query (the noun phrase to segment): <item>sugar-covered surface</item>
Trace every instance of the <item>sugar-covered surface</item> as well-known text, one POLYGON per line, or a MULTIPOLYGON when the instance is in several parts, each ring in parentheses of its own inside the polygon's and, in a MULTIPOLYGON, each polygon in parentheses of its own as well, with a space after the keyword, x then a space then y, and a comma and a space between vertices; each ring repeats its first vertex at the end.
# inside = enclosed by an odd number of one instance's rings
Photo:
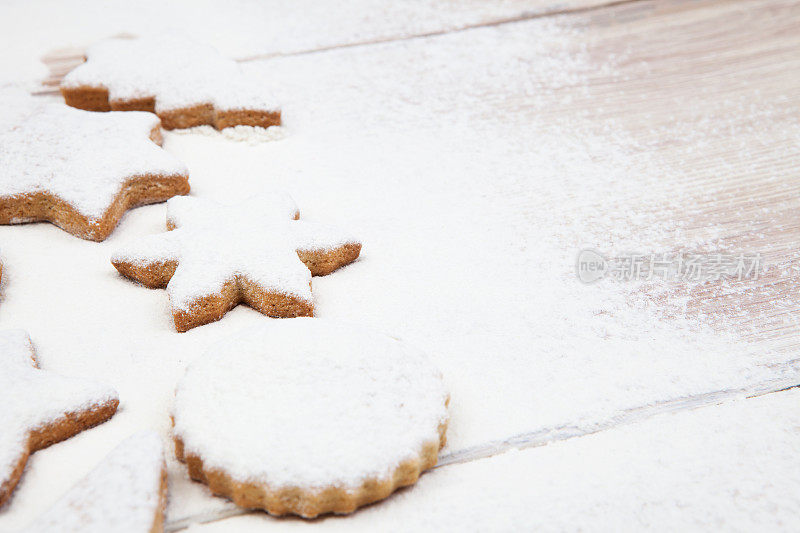
POLYGON ((101 407, 117 399, 117 392, 111 387, 93 380, 61 375, 50 371, 37 368, 34 350, 27 333, 22 330, 0 331, 0 428, 0 486, 7 482, 28 445, 28 438, 31 431, 44 428, 62 418, 65 413, 78 413, 101 407))
POLYGON ((81 215, 92 218, 100 218, 122 189, 124 183, 134 177, 149 174, 172 175, 185 172, 185 165, 150 140, 151 130, 159 125, 157 117, 149 113, 92 113, 33 98, 25 92, 14 88, 0 89, 0 162, 0 197, 7 197, 39 193, 49 193, 72 205, 81 215))
POLYGON ((243 74, 239 64, 204 42, 171 36, 108 39, 91 46, 86 53, 86 62, 70 72, 63 80, 62 86, 68 88, 101 87, 108 89, 110 101, 119 101, 154 98, 156 112, 192 107, 210 103, 218 110, 250 109, 271 110, 280 108, 270 95, 243 74))
MULTIPOLYGON (((751 344, 725 318, 739 311, 746 284, 730 283, 732 298, 713 321, 678 304, 674 321, 659 320, 661 303, 635 285, 607 283, 583 286, 574 277, 575 253, 586 246, 609 253, 711 248, 727 235, 727 251, 754 251, 775 243, 796 248, 790 233, 797 207, 796 170, 800 147, 797 119, 797 3, 772 0, 764 3, 714 2, 638 2, 589 14, 508 24, 441 36, 253 62, 246 66, 282 104, 284 126, 264 143, 237 142, 209 130, 166 134, 166 149, 189 164, 194 196, 232 204, 270 188, 287 190, 301 208, 303 219, 353 227, 365 245, 360 260, 331 276, 313 280, 317 315, 357 323, 397 336, 429 352, 451 392, 451 422, 442 467, 423 477, 419 485, 350 518, 314 522, 310 527, 357 526, 368 511, 371 529, 413 520, 414 509, 382 513, 425 489, 425 504, 470 498, 446 482, 424 489, 426 480, 451 475, 467 490, 483 495, 498 462, 457 462, 508 447, 580 435, 662 409, 719 401, 755 388, 774 389, 797 383, 796 350, 771 351, 768 344, 751 344), (762 204, 777 197, 788 219, 762 204)), ((161 291, 147 291, 117 276, 108 259, 125 242, 163 232, 166 207, 160 204, 130 211, 107 242, 81 242, 45 224, 0 228, 4 265, 0 325, 26 327, 36 340, 42 364, 64 373, 102 378, 120 390, 121 410, 110 422, 34 455, 12 502, 0 512, 0 529, 25 525, 92 468, 101 455, 137 428, 156 428, 167 439, 173 391, 187 364, 218 340, 268 319, 241 306, 219 322, 178 335, 171 327, 168 302, 161 291)), ((164 8, 155 16, 138 7, 133 14, 43 4, 40 17, 0 17, 5 48, 3 75, 27 75, 41 53, 121 32, 162 31, 169 23, 197 21, 201 10, 164 8)), ((306 41, 314 46, 349 25, 330 22, 331 33, 297 31, 298 25, 277 23, 275 33, 244 29, 260 22, 244 4, 228 4, 218 20, 202 11, 212 27, 208 39, 225 53, 241 45, 242 56, 286 49, 252 44, 306 41), (228 17, 243 21, 241 26, 220 23, 228 17)), ((223 516, 231 507, 192 482, 168 452, 171 496, 168 522, 174 527, 223 516)), ((768 484, 751 462, 738 463, 733 449, 716 445, 748 438, 746 424, 710 425, 709 455, 676 455, 678 465, 736 464, 735 490, 750 492, 768 484)), ((676 522, 713 519, 721 523, 742 512, 736 500, 712 490, 690 507, 679 497, 680 475, 665 477, 663 484, 646 487, 667 505, 687 510, 676 522)), ((491 507, 473 505, 470 512, 486 520, 514 515, 524 527, 552 511, 525 488, 542 477, 526 476, 491 507)), ((633 449, 641 456, 628 471, 645 479, 658 473, 657 427, 636 425, 607 435, 615 449, 633 449)), ((790 446, 791 418, 764 415, 776 446, 790 446)), ((690 440, 703 425, 674 425, 675 447, 690 440)), ((582 483, 566 477, 562 490, 566 495, 584 495, 582 483)), ((262 529, 287 524, 259 514, 248 518, 262 529)), ((553 445, 522 452, 538 464, 553 445)), ((776 297, 762 297, 764 315, 774 316, 776 297)), ((748 339, 770 333, 757 323, 749 324, 748 339)), ((450 519, 457 525, 467 511, 454 503, 450 519)), ((745 401, 732 404, 729 420, 736 420, 745 401)), ((26 4, 10 4, 9 13, 29 13, 26 4)), ((594 446, 583 436, 564 445, 594 446)), ((647 510, 647 501, 630 499, 632 508, 647 510)), ((559 511, 557 519, 570 524, 569 508, 559 511)), ((788 412, 795 404, 789 401, 774 408, 788 412)), ((653 281, 668 297, 671 286, 653 281)))
POLYGON ((166 261, 178 261, 179 265, 167 286, 171 304, 175 309, 189 309, 197 300, 219 292, 227 281, 241 274, 267 290, 312 301, 310 283, 311 273, 296 254, 297 250, 324 251, 359 241, 342 230, 318 223, 295 220, 299 213, 297 206, 289 195, 281 192, 267 191, 254 197, 244 198, 235 205, 221 205, 212 201, 183 197, 167 201, 167 219, 172 231, 131 242, 115 252, 111 261, 135 263, 143 266, 166 261))
POLYGON ((106 533, 111 531, 119 533, 146 533, 151 531, 162 505, 160 494, 164 461, 163 445, 160 436, 154 432, 140 432, 126 439, 107 455, 86 477, 81 480, 24 531, 32 533, 106 533))
POLYGON ((71 6, 57 0, 40 0, 32 4, 24 0, 8 0, 3 7, 3 16, 0 20, 0 34, 9 36, 4 42, 6 53, 3 61, 10 67, 0 72, 0 80, 32 79, 43 67, 36 62, 45 54, 62 47, 85 47, 105 38, 119 34, 155 37, 174 35, 195 39, 206 39, 228 57, 243 58, 280 53, 291 53, 448 31, 480 24, 601 4, 604 0, 563 0, 555 4, 550 0, 502 0, 494 3, 481 0, 464 0, 457 2, 443 2, 436 0, 411 0, 388 3, 382 0, 353 0, 344 5, 314 0, 300 0, 288 4, 280 0, 235 0, 216 6, 205 4, 201 10, 193 0, 181 0, 165 3, 160 0, 144 0, 135 4, 123 4, 110 9, 98 0, 85 1, 79 6, 71 6), (24 32, 25 39, 13 38, 14 32, 24 32))
MULTIPOLYGON (((380 506, 372 506, 349 518, 330 517, 314 523, 270 520, 270 531, 412 531, 574 531, 626 531, 631 530, 676 531, 781 531, 793 529, 800 500, 800 481, 795 473, 800 465, 800 392, 796 389, 772 395, 661 416, 589 436, 436 470, 422 478, 413 489, 404 491, 380 506)), ((190 528, 191 533, 210 533, 228 531, 254 532, 266 530, 263 517, 251 515, 190 528)))
POLYGON ((420 458, 425 446, 439 447, 439 428, 447 423, 447 394, 440 374, 425 354, 395 339, 354 326, 321 319, 303 318, 274 321, 238 333, 210 348, 204 356, 192 363, 177 386, 174 410, 175 435, 183 441, 186 453, 200 457, 208 470, 221 470, 237 482, 267 485, 272 490, 294 487, 312 491, 333 487, 356 492, 367 480, 388 481, 400 464, 420 458))

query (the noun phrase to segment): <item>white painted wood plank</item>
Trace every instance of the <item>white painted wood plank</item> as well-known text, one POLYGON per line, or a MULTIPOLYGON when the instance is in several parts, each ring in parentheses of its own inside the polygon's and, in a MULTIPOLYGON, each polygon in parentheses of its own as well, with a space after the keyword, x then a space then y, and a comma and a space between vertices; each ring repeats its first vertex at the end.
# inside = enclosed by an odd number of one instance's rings
POLYGON ((796 389, 773 395, 660 416, 638 424, 619 427, 599 434, 441 469, 425 475, 414 489, 405 491, 379 506, 373 506, 347 518, 331 517, 312 522, 271 519, 260 513, 195 527, 199 533, 233 530, 249 533, 268 528, 277 531, 348 531, 355 529, 390 531, 546 531, 711 530, 740 531, 795 530, 798 526, 800 447, 800 392, 796 389))
POLYGON ((121 33, 138 35, 187 34, 195 38, 201 36, 233 58, 248 58, 297 53, 443 33, 478 26, 590 8, 620 0, 506 0, 491 2, 480 0, 415 0, 399 2, 387 2, 380 0, 351 0, 347 2, 321 2, 314 0, 283 2, 279 0, 251 1, 234 0, 230 2, 198 4, 189 0, 165 2, 154 0, 111 6, 97 0, 90 0, 70 5, 54 0, 41 0, 36 2, 11 1, 0 6, 0 34, 5 36, 3 64, 7 67, 9 79, 20 81, 21 72, 35 72, 30 64, 45 56, 52 60, 76 55, 94 41, 121 33), (18 32, 25 33, 20 40, 18 32))
MULTIPOLYGON (((454 392, 450 455, 511 438, 566 427, 586 428, 647 405, 667 405, 689 397, 713 398, 720 392, 775 388, 797 380, 792 351, 773 353, 745 342, 773 334, 757 322, 746 332, 750 311, 732 312, 758 284, 730 286, 732 303, 696 296, 704 289, 664 284, 640 287, 578 284, 572 272, 576 250, 589 245, 607 252, 689 249, 715 250, 724 238, 732 251, 761 245, 775 257, 796 248, 790 222, 796 196, 791 181, 797 161, 797 131, 791 120, 797 105, 796 6, 788 2, 641 3, 552 21, 522 22, 444 36, 248 63, 285 98, 286 139, 254 147, 196 133, 167 135, 167 148, 188 161, 195 195, 233 201, 269 185, 288 189, 310 218, 360 225, 366 241, 363 260, 335 276, 314 281, 321 316, 343 318, 391 331, 432 352, 454 392), (681 292, 691 292, 687 325, 656 320, 663 313, 686 314, 674 305, 681 292), (709 319, 698 313, 704 303, 718 312, 709 319), (643 299, 648 309, 630 307, 643 299)), ((163 228, 163 210, 157 205, 131 213, 110 242, 89 247, 48 227, 0 228, 8 275, 0 315, 7 324, 30 327, 48 364, 66 371, 79 369, 116 382, 131 402, 112 423, 41 453, 9 509, 0 518, 3 525, 23 525, 58 487, 45 491, 56 471, 64 485, 93 464, 86 451, 99 452, 141 424, 169 431, 165 415, 174 383, 186 362, 210 342, 263 318, 243 309, 193 335, 177 336, 161 323, 167 319, 164 293, 131 286, 109 275, 107 257, 119 241, 163 228), (50 314, 43 317, 36 297, 47 284, 50 314), (103 353, 103 364, 74 355, 103 353), (145 332, 131 341, 130 331, 145 332)), ((174 523, 191 512, 219 509, 219 501, 200 496, 198 507, 189 501, 201 492, 174 463, 170 466, 174 523)), ((65 42, 57 30, 41 43, 65 42)), ((793 298, 789 282, 781 293, 793 298)))
MULTIPOLYGON (((591 192, 577 190, 578 185, 536 191, 559 201, 582 199, 585 211, 598 213, 595 222, 609 233, 575 230, 593 246, 611 252, 623 250, 763 253, 770 263, 790 261, 798 242, 793 224, 783 223, 796 208, 796 171, 800 158, 797 124, 797 36, 791 31, 800 17, 794 2, 756 3, 640 3, 567 19, 585 31, 578 36, 553 41, 553 56, 563 60, 556 50, 590 58, 587 68, 575 82, 529 77, 539 92, 521 93, 515 86, 448 79, 476 92, 475 113, 490 138, 493 134, 507 142, 524 144, 522 122, 529 119, 549 135, 560 133, 559 125, 567 123, 598 144, 583 147, 601 162, 610 146, 625 151, 615 177, 582 176, 591 192), (502 120, 508 125, 509 136, 491 127, 502 120), (608 145, 596 140, 605 136, 613 141, 608 145), (620 230, 619 219, 631 225, 620 230)), ((631 298, 645 301, 665 316, 687 317, 741 343, 754 342, 750 371, 767 361, 780 381, 752 387, 767 390, 798 382, 792 347, 790 326, 775 332, 770 318, 781 322, 793 313, 793 282, 784 270, 772 270, 757 280, 692 285, 659 283, 641 286, 631 298), (775 296, 785 303, 772 313, 775 296)), ((531 431, 499 441, 451 451, 442 458, 474 457, 520 442, 529 445, 591 432, 599 424, 602 430, 629 419, 617 411, 606 425, 595 418, 531 431)), ((503 185, 521 196, 517 205, 536 224, 540 202, 525 195, 530 184, 521 173, 515 186, 503 185)), ((687 397, 668 400, 651 388, 653 411, 632 406, 630 411, 645 417, 675 404, 682 408, 698 404, 687 397)), ((706 379, 731 370, 722 359, 706 367, 706 379)), ((662 370, 672 378, 704 376, 699 367, 683 374, 677 367, 662 370)), ((709 362, 713 349, 697 343, 693 357, 709 362)), ((716 401, 727 393, 709 390, 695 397, 701 402, 716 401)), ((594 392, 607 391, 611 380, 605 375, 594 384, 594 392)), ((357 57, 368 66, 371 52, 364 49, 357 57)), ((586 222, 585 213, 571 211, 564 214, 586 222)), ((549 389, 541 394, 552 401, 561 395, 549 389)), ((432 38, 426 45, 433 51, 442 42, 432 38)), ((636 372, 632 366, 622 366, 620 373, 636 372)), ((442 117, 454 110, 442 103, 442 117)), ((727 394, 741 394, 740 388, 727 394)))

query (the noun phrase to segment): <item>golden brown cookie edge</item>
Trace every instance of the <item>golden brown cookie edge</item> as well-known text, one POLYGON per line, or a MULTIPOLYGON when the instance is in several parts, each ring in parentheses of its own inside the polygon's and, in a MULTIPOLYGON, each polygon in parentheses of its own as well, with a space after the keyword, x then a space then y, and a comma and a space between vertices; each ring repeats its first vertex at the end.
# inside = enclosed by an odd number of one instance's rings
POLYGON ((153 524, 150 530, 151 533, 163 533, 164 529, 166 511, 168 487, 168 476, 165 462, 162 462, 159 491, 159 499, 153 521, 153 524))
MULTIPOLYGON (((281 125, 282 117, 280 110, 258 109, 217 109, 210 103, 202 103, 194 106, 164 110, 157 113, 162 122, 162 126, 168 130, 189 128, 208 124, 218 130, 240 125, 262 127, 281 125)), ((148 97, 133 99, 110 100, 108 88, 100 86, 81 86, 73 87, 61 86, 60 91, 67 105, 80 109, 91 111, 146 111, 156 113, 155 107, 156 101, 155 97, 148 97)))
POLYGON ((349 514, 359 508, 387 498, 397 490, 415 483, 423 472, 436 466, 439 450, 445 446, 448 419, 438 426, 439 442, 429 442, 422 444, 418 457, 403 462, 385 479, 371 478, 365 481, 355 493, 339 487, 329 487, 322 490, 309 490, 298 487, 273 489, 267 484, 239 482, 220 469, 206 468, 201 457, 194 454, 186 453, 183 441, 177 434, 173 435, 176 458, 186 465, 191 478, 208 486, 214 494, 228 498, 239 507, 250 509, 261 509, 276 517, 290 514, 309 519, 325 514, 349 514))
POLYGON ((44 221, 49 222, 77 237, 97 242, 105 240, 116 227, 126 211, 141 205, 163 202, 174 196, 188 194, 190 187, 188 181, 188 174, 144 174, 129 177, 124 183, 120 191, 100 218, 82 215, 74 206, 55 195, 45 192, 40 192, 0 197, 0 224, 13 224, 44 221))
POLYGON ((313 276, 324 276, 329 274, 336 270, 353 262, 359 257, 362 245, 359 243, 348 243, 334 248, 322 250, 298 250, 297 253, 301 260, 311 272, 313 276))
POLYGON ((11 475, 7 481, 0 489, 0 508, 9 499, 21 479, 25 466, 30 455, 37 451, 67 439, 85 430, 89 429, 109 420, 115 414, 119 404, 119 399, 113 399, 107 402, 95 405, 84 410, 65 412, 63 416, 44 426, 29 429, 27 443, 21 451, 20 458, 13 468, 11 475))
POLYGON ((9 477, 0 487, 0 508, 2 508, 9 499, 20 480, 24 470, 25 466, 30 455, 30 452, 27 446, 26 446, 21 449, 21 453, 14 466, 9 477))
MULTIPOLYGON (((185 332, 196 327, 220 320, 226 313, 239 304, 244 304, 272 318, 291 318, 303 316, 313 316, 314 309, 313 303, 291 295, 265 289, 245 276, 239 275, 224 282, 221 290, 194 300, 188 308, 180 308, 173 306, 172 311, 175 328, 179 332, 185 332)), ((111 261, 120 274, 149 288, 165 288, 172 277, 179 263, 175 260, 142 264, 132 261, 111 261)))

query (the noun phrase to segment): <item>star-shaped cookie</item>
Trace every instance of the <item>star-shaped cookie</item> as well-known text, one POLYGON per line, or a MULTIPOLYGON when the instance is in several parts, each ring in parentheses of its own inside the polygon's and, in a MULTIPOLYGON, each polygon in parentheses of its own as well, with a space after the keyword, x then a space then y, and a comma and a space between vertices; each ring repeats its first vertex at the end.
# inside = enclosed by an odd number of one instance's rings
POLYGON ((74 486, 33 524, 25 531, 29 532, 98 533, 117 532, 146 533, 163 531, 164 513, 167 489, 167 479, 161 438, 155 432, 142 432, 127 438, 106 456, 95 469, 74 486))
POLYGON ((217 320, 238 303, 244 303, 271 317, 313 316, 313 301, 310 284, 312 275, 325 275, 353 261, 360 255, 361 243, 346 233, 328 226, 299 220, 299 212, 294 202, 287 194, 275 193, 254 198, 235 206, 223 206, 210 201, 186 197, 173 198, 168 202, 167 231, 135 242, 113 254, 112 263, 120 273, 151 288, 166 288, 170 298, 175 326, 181 332, 217 320))
POLYGON ((166 129, 183 128, 209 124, 218 129, 239 125, 266 127, 281 124, 281 113, 279 107, 265 91, 263 83, 247 78, 238 64, 205 44, 171 36, 152 38, 109 39, 93 46, 86 52, 86 62, 69 73, 62 81, 61 91, 68 105, 92 111, 130 111, 135 110, 156 112, 166 129))
POLYGON ((19 481, 30 453, 63 440, 109 419, 116 411, 119 402, 117 392, 112 388, 90 380, 68 377, 40 369, 28 334, 20 330, 0 331, 0 428, 0 505, 6 501, 19 481))
POLYGON ((0 225, 39 221, 48 221, 79 237, 96 241, 104 240, 115 227, 126 210, 139 205, 164 201, 172 196, 189 193, 188 172, 183 164, 160 147, 161 137, 159 119, 151 113, 92 113, 71 108, 61 104, 38 100, 18 90, 0 90, 0 218, 0 225))

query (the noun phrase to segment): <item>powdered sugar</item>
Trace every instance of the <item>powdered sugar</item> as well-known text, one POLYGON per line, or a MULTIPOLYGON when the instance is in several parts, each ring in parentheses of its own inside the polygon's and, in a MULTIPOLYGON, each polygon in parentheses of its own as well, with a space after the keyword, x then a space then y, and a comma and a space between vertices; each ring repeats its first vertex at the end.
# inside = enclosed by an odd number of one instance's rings
POLYGON ((100 218, 120 191, 124 183, 133 177, 148 174, 171 175, 188 173, 184 165, 149 139, 151 131, 159 126, 159 119, 153 114, 140 112, 99 114, 70 108, 62 104, 50 103, 35 99, 19 90, 2 89, 0 96, 0 197, 7 197, 44 192, 58 197, 70 204, 82 215, 92 218, 100 218))
POLYGON ((438 427, 447 421, 446 394, 440 375, 423 354, 397 340, 352 326, 318 319, 300 318, 270 322, 243 332, 209 350, 205 356, 191 364, 177 388, 174 411, 175 434, 184 441, 187 452, 200 456, 208 468, 220 468, 238 481, 254 481, 280 487, 324 488, 332 485, 355 490, 368 478, 386 479, 401 462, 417 457, 425 443, 439 443, 438 427))
POLYGON ((86 52, 86 63, 73 70, 63 79, 62 86, 72 88, 87 87, 103 87, 109 90, 109 100, 114 101, 155 97, 156 112, 192 107, 209 103, 219 110, 253 109, 260 110, 278 110, 278 105, 255 82, 247 79, 236 62, 223 56, 213 48, 205 44, 172 36, 149 38, 109 39, 93 46, 86 52))
POLYGON ((49 425, 69 413, 82 412, 118 399, 115 389, 90 380, 63 376, 38 369, 34 351, 27 333, 21 330, 10 330, 0 332, 0 424, 3 430, 0 434, 0 487, 9 481, 11 473, 28 444, 29 431, 49 425))
POLYGON ((239 206, 223 206, 207 200, 184 197, 174 198, 168 201, 168 224, 176 229, 166 233, 150 236, 123 247, 113 255, 112 262, 130 262, 144 265, 168 261, 178 261, 179 265, 167 286, 172 308, 187 309, 200 298, 220 291, 224 283, 238 275, 245 276, 267 290, 300 298, 308 302, 312 301, 310 284, 311 274, 297 255, 297 250, 328 250, 346 244, 359 242, 342 231, 323 225, 293 219, 299 214, 293 199, 282 193, 267 193, 242 202, 239 206))
POLYGON ((162 512, 161 483, 164 460, 161 438, 155 432, 142 432, 127 438, 102 460, 98 466, 72 488, 34 523, 27 531, 55 533, 105 533, 111 531, 119 533, 144 533, 152 531, 157 514, 162 512))
POLYGON ((254 146, 265 142, 269 142, 281 140, 287 137, 288 133, 285 127, 279 126, 271 126, 266 128, 243 125, 233 126, 218 130, 211 126, 207 125, 203 125, 190 128, 172 130, 177 134, 203 135, 216 138, 221 137, 232 141, 241 142, 254 146))
MULTIPOLYGON (((631 309, 626 299, 632 285, 581 285, 574 277, 575 253, 585 244, 613 254, 611 246, 640 252, 657 251, 658 243, 693 245, 692 235, 667 224, 679 209, 721 207, 727 202, 725 188, 713 188, 700 201, 687 194, 704 188, 709 175, 749 186, 751 164, 787 184, 798 150, 786 150, 777 166, 773 134, 797 117, 785 103, 781 119, 753 118, 755 112, 794 98, 792 71, 772 57, 760 35, 749 33, 756 18, 772 18, 770 36, 791 36, 792 18, 775 17, 775 10, 722 2, 702 13, 724 6, 747 15, 713 33, 724 42, 710 43, 688 23, 693 9, 651 10, 634 5, 625 18, 600 10, 598 26, 585 25, 585 15, 573 15, 581 29, 566 27, 571 18, 542 19, 442 36, 247 63, 278 87, 288 138, 251 147, 216 136, 166 134, 166 148, 190 165, 195 195, 233 204, 270 186, 288 190, 303 208, 303 218, 352 225, 369 245, 364 259, 335 275, 313 280, 317 315, 369 324, 430 351, 453 393, 447 454, 552 428, 591 427, 623 410, 778 379, 797 383, 797 369, 784 364, 798 356, 791 350, 778 354, 749 346, 740 337, 687 324, 661 322, 647 309, 631 309), (758 77, 783 68, 788 74, 758 96, 758 77), (665 149, 681 144, 695 156, 663 159, 665 149), (757 54, 736 53, 735 40, 761 43, 757 54), (658 13, 632 37, 626 22, 658 13), (733 120, 754 126, 751 136, 725 126, 733 120), (736 158, 750 162, 740 167, 722 147, 741 144, 736 158), (678 12, 687 14, 682 22, 654 32, 678 12), (640 121, 634 130, 621 117, 640 121), (691 76, 696 65, 709 75, 691 76)), ((8 277, 3 283, 0 316, 5 323, 33 328, 44 365, 66 373, 90 371, 118 385, 127 402, 113 422, 39 454, 0 521, 5 529, 40 513, 42 500, 58 495, 52 484, 71 482, 95 461, 85 443, 102 446, 116 440, 107 433, 147 425, 167 430, 166 410, 184 366, 207 346, 244 327, 267 322, 261 315, 242 305, 220 322, 176 336, 164 294, 121 282, 107 259, 120 242, 163 229, 164 205, 131 211, 110 240, 99 245, 61 237, 47 225, 0 229, 8 277)), ((419 2, 391 4, 410 16, 386 19, 386 2, 361 2, 346 11, 308 0, 312 13, 285 2, 219 4, 213 17, 184 4, 160 3, 155 17, 139 4, 85 7, 52 3, 25 22, 22 16, 3 17, 4 61, 35 63, 42 52, 123 31, 165 33, 167 26, 185 27, 240 55, 311 47, 348 28, 377 37, 376 25, 434 24, 477 5, 499 10, 495 2, 439 3, 439 17, 420 15, 419 2), (335 12, 335 24, 319 12, 335 12)), ((224 505, 176 465, 171 468, 171 520, 211 513, 224 505)), ((531 514, 526 491, 504 492, 490 511, 497 517, 518 505, 531 514)), ((459 500, 452 487, 419 498, 447 518, 446 502, 459 500)), ((421 511, 416 503, 395 516, 376 505, 372 530, 421 511)), ((259 529, 308 526, 256 515, 259 529)), ((310 527, 356 527, 362 512, 347 520, 325 520, 310 527)), ((422 496, 420 485, 392 500, 422 496)), ((685 442, 692 430, 675 428, 677 442, 685 442)), ((460 465, 451 468, 457 482, 467 478, 460 465)), ((30 13, 26 1, 13 13, 30 13)), ((719 218, 703 220, 712 230, 719 218)))
MULTIPOLYGON (((400 532, 414 531, 433 532, 535 531, 540 532, 586 531, 784 531, 797 529, 800 482, 796 473, 800 467, 800 412, 797 408, 800 391, 794 390, 656 417, 646 421, 529 450, 511 452, 465 464, 438 468, 421 479, 414 489, 343 520, 327 520, 315 526, 327 532, 373 531, 400 532)), ((307 529, 303 523, 270 520, 255 514, 189 529, 190 533, 277 531, 283 533, 307 529)))

